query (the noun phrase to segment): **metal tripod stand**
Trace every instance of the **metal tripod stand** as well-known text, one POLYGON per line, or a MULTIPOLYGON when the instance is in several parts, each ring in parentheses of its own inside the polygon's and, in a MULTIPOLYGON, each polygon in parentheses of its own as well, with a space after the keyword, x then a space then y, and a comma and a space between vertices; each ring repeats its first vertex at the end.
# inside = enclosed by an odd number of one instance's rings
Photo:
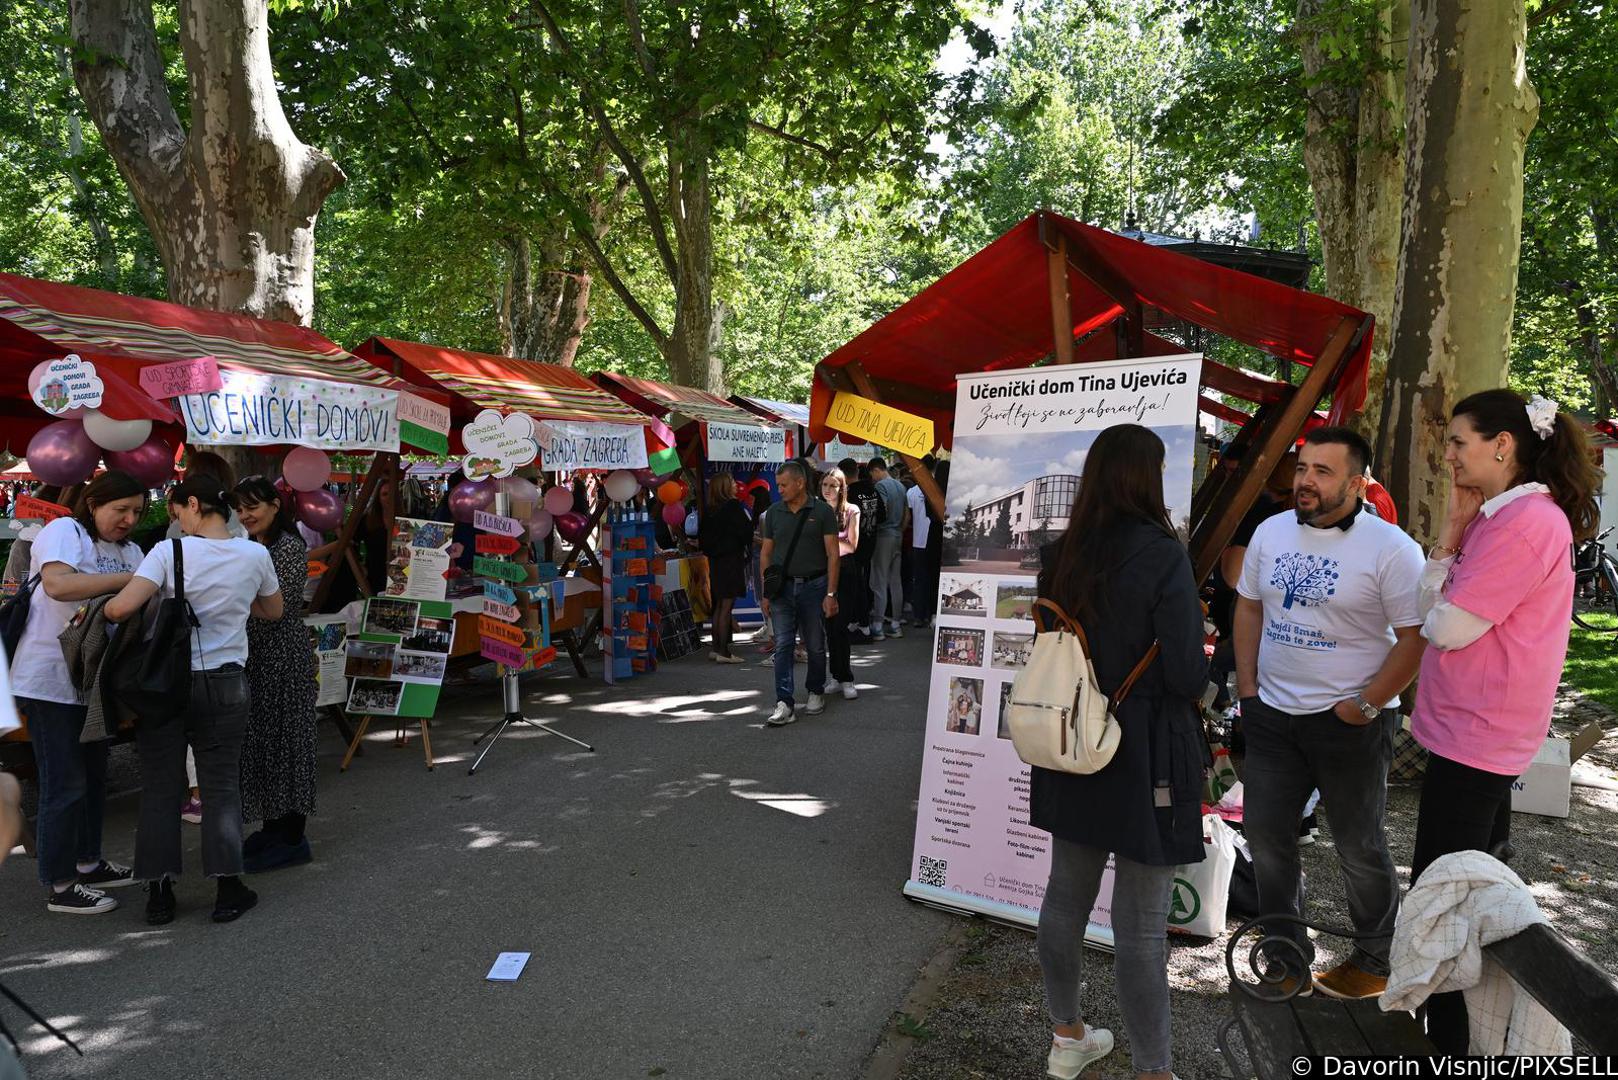
POLYGON ((553 735, 575 744, 592 753, 595 749, 590 744, 557 730, 548 723, 528 718, 522 715, 518 673, 502 666, 501 676, 504 716, 474 741, 474 747, 488 738, 488 743, 479 754, 469 770, 469 775, 475 775, 484 758, 511 724, 524 724, 539 730, 542 735, 553 735))

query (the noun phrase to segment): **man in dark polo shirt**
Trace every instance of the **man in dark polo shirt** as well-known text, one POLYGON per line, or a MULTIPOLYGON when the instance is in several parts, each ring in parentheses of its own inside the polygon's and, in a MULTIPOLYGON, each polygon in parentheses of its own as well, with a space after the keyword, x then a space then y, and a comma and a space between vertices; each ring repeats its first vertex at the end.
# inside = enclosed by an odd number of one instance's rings
POLYGON ((782 497, 765 512, 762 528, 761 566, 780 568, 783 579, 780 591, 774 598, 760 598, 764 613, 771 621, 775 633, 774 667, 777 704, 767 723, 774 727, 795 721, 793 646, 800 634, 808 655, 806 712, 811 715, 823 712, 827 662, 824 620, 838 615, 837 586, 840 572, 837 518, 826 502, 811 497, 809 471, 800 461, 787 461, 777 469, 777 486, 782 497))

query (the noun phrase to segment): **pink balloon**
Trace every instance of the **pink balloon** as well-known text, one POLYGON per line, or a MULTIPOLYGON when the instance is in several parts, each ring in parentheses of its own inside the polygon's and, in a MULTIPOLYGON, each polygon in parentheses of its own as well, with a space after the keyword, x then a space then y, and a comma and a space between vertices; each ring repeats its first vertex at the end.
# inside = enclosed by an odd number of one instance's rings
POLYGON ((462 481, 450 492, 449 507, 453 520, 464 524, 471 523, 475 512, 481 510, 487 511, 492 506, 496 492, 495 484, 490 480, 462 481))
POLYGON ((83 482, 91 476, 101 456, 101 451, 85 433, 82 423, 76 420, 61 420, 43 427, 30 441, 25 455, 29 470, 42 481, 48 484, 66 486, 83 482))
POLYGON ((333 494, 322 489, 312 490, 296 494, 295 505, 298 519, 317 531, 323 532, 336 529, 341 525, 343 518, 343 506, 333 494))
POLYGON ((671 528, 683 528, 687 513, 683 505, 676 503, 668 503, 662 506, 662 516, 665 523, 671 528))
POLYGON ((528 538, 532 543, 543 539, 550 534, 555 523, 555 517, 547 510, 540 508, 533 511, 528 520, 528 538))
POLYGON ((571 490, 559 485, 549 489, 544 493, 543 502, 544 509, 553 515, 560 516, 573 511, 573 496, 571 490))
POLYGON ((174 474, 175 448, 163 440, 160 435, 154 434, 137 448, 129 451, 109 453, 106 458, 109 468, 123 471, 148 487, 157 487, 167 482, 174 474))
POLYGON ((559 535, 566 541, 573 544, 577 544, 587 536, 589 531, 589 518, 584 514, 571 511, 560 515, 555 518, 555 528, 559 535))
POLYGON ((540 501, 539 488, 532 482, 517 475, 500 479, 496 482, 498 491, 507 496, 512 505, 513 513, 518 513, 517 507, 532 507, 540 501))
POLYGON ((295 447, 287 453, 282 466, 283 478, 295 491, 306 492, 321 488, 331 477, 331 464, 327 455, 320 450, 308 447, 295 447))

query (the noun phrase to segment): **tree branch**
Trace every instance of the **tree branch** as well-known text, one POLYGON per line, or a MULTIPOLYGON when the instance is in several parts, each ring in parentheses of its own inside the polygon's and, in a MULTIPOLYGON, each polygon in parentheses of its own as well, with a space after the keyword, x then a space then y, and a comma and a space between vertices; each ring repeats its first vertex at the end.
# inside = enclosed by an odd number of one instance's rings
POLYGON ((782 140, 814 151, 830 162, 836 163, 841 153, 825 145, 804 137, 793 134, 750 117, 748 124, 751 129, 770 135, 782 140))
POLYGON ((631 43, 641 67, 647 78, 655 84, 657 77, 655 64, 646 44, 639 13, 637 0, 622 0, 631 43))
POLYGON ((639 193, 655 246, 672 283, 679 280, 678 264, 671 246, 660 206, 639 161, 623 142, 582 72, 576 54, 555 19, 541 0, 530 0, 531 7, 538 15, 556 48, 571 62, 576 72, 575 81, 582 100, 608 144, 623 165, 639 193))
POLYGON ((658 324, 656 320, 633 294, 616 270, 609 257, 601 246, 595 226, 590 216, 569 196, 550 184, 545 184, 550 193, 562 206, 574 226, 574 231, 612 290, 641 324, 661 353, 666 349, 669 336, 658 324))
POLYGON ((167 90, 164 60, 157 42, 150 0, 69 0, 70 31, 77 47, 72 73, 91 116, 160 240, 159 213, 168 190, 184 176, 187 136, 167 90))

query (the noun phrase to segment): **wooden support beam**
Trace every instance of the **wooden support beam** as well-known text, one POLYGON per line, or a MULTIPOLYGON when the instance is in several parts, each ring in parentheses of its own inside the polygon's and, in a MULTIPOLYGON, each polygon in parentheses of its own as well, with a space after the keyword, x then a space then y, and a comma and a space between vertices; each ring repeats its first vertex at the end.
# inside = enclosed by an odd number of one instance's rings
POLYGON ((1191 542, 1191 556, 1197 581, 1205 580, 1275 466, 1303 430, 1306 421, 1333 380, 1339 368, 1365 330, 1366 319, 1343 318, 1303 382, 1289 398, 1267 416, 1243 430, 1254 430, 1254 442, 1238 464, 1237 472, 1226 484, 1231 497, 1217 501, 1197 526, 1191 542))
MULTIPOLYGON (((906 463, 932 508, 941 520, 947 520, 944 494, 931 473, 920 460, 906 454, 900 454, 901 459, 906 463)), ((844 369, 860 394, 872 401, 882 403, 878 390, 856 360, 844 369)))
MULTIPOLYGON (((355 537, 383 478, 393 476, 397 467, 398 455, 377 453, 373 457, 372 462, 353 508, 338 533, 336 557, 326 561, 329 568, 318 584, 309 607, 310 612, 319 613, 335 583, 337 568, 340 562, 347 561, 355 577, 356 585, 361 595, 369 598, 372 594, 366 574, 353 548, 355 537)), ((384 511, 384 518, 390 537, 393 517, 392 505, 388 505, 384 511)), ((399 486, 395 483, 392 488, 396 499, 399 486)))
POLYGON ((1070 289, 1067 271, 1068 262, 1066 237, 1058 232, 1054 249, 1047 246, 1047 269, 1055 362, 1064 365, 1075 363, 1070 289))
POLYGON ((1204 358, 1200 383, 1204 388, 1237 397, 1255 404, 1273 404, 1287 400, 1291 395, 1291 386, 1284 382, 1251 375, 1204 358))
MULTIPOLYGON (((906 405, 937 409, 953 413, 955 402, 953 391, 939 391, 894 380, 872 378, 868 377, 870 384, 887 397, 886 403, 899 407, 906 405)), ((817 370, 817 377, 832 390, 853 393, 862 393, 847 373, 849 367, 839 368, 821 368, 817 370)))

